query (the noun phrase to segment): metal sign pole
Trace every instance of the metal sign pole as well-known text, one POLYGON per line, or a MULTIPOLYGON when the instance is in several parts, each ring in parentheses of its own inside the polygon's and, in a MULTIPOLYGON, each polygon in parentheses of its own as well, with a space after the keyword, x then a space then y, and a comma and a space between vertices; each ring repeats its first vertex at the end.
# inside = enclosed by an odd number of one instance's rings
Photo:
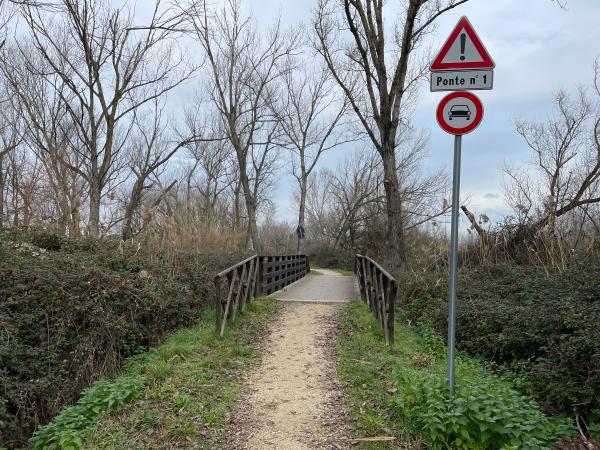
POLYGON ((462 135, 456 135, 454 143, 453 189, 452 196, 451 237, 449 263, 449 287, 448 310, 448 361, 447 376, 450 395, 454 396, 455 374, 455 339, 456 317, 457 258, 458 246, 459 197, 460 183, 461 149, 462 139, 462 135))

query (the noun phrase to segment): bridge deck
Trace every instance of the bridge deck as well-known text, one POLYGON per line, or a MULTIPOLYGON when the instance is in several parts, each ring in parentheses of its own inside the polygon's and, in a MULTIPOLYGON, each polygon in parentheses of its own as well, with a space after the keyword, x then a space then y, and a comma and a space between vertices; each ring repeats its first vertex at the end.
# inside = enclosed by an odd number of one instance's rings
POLYGON ((355 277, 341 275, 336 272, 324 269, 314 269, 323 275, 309 275, 282 289, 268 296, 281 301, 298 302, 338 303, 360 298, 357 282, 355 277))

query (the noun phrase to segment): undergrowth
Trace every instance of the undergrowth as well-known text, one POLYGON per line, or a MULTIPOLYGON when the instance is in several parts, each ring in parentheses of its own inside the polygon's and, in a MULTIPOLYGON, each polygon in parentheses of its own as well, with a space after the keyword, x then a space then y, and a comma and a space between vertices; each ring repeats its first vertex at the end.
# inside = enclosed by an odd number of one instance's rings
MULTIPOLYGON (((563 271, 546 272, 540 267, 515 264, 508 262, 487 267, 472 269, 464 267, 459 270, 457 324, 457 349, 492 362, 497 373, 510 376, 517 382, 520 391, 533 397, 547 414, 573 414, 574 408, 590 423, 600 423, 600 340, 597 335, 600 317, 600 260, 596 257, 588 256, 574 259, 563 271)), ((430 321, 440 334, 445 335, 447 323, 447 269, 440 269, 401 274, 399 278, 400 294, 396 316, 406 323, 418 323, 424 320, 430 321)))
POLYGON ((246 311, 227 330, 223 338, 219 338, 214 331, 214 311, 208 310, 203 312, 197 325, 174 334, 163 344, 147 353, 130 358, 126 363, 122 375, 112 380, 100 380, 87 390, 77 404, 66 408, 50 423, 36 432, 29 443, 34 450, 75 450, 83 448, 113 449, 176 448, 183 446, 197 448, 222 448, 224 443, 226 415, 233 409, 240 386, 240 375, 251 367, 251 363, 259 356, 258 348, 276 310, 275 303, 265 300, 255 300, 247 306, 246 311))
POLYGON ((151 240, 123 242, 119 239, 66 238, 42 230, 21 232, 0 230, 0 447, 16 448, 25 445, 34 430, 54 417, 63 406, 75 403, 83 390, 96 380, 117 373, 124 359, 158 345, 167 334, 195 323, 201 311, 211 303, 214 293, 213 277, 215 272, 237 260, 238 256, 223 249, 217 254, 200 254, 196 249, 162 246, 151 240))
MULTIPOLYGON (((456 364, 456 390, 453 399, 449 395, 445 381, 446 361, 443 341, 432 328, 425 325, 419 329, 401 324, 396 324, 395 347, 384 346, 382 332, 366 306, 358 302, 352 302, 342 319, 342 331, 338 340, 338 349, 340 357, 340 375, 347 385, 346 393, 351 413, 350 418, 358 434, 365 436, 395 435, 397 446, 405 445, 414 448, 486 450, 522 448, 549 449, 559 438, 572 432, 574 426, 567 418, 547 418, 531 398, 518 393, 509 382, 492 374, 479 362, 463 355, 458 356, 456 364)), ((360 444, 365 448, 390 448, 380 441, 360 444)))

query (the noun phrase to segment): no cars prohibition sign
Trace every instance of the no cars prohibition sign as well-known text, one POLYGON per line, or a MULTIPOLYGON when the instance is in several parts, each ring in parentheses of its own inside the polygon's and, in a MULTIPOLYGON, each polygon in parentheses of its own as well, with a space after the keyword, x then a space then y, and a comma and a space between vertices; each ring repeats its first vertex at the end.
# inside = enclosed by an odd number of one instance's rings
POLYGON ((469 92, 453 92, 442 99, 437 109, 437 120, 441 128, 448 133, 455 135, 464 135, 474 130, 481 122, 484 112, 482 103, 477 96, 469 92))
POLYGON ((482 103, 479 98, 466 90, 488 90, 493 88, 493 71, 495 64, 469 21, 466 17, 462 17, 452 32, 431 66, 431 91, 456 91, 443 98, 437 109, 437 120, 441 128, 448 133, 454 135, 454 151, 449 265, 448 312, 448 359, 447 378, 450 396, 454 396, 455 378, 457 279, 458 241, 460 188, 460 176, 462 136, 476 129, 482 120, 484 111, 482 103))

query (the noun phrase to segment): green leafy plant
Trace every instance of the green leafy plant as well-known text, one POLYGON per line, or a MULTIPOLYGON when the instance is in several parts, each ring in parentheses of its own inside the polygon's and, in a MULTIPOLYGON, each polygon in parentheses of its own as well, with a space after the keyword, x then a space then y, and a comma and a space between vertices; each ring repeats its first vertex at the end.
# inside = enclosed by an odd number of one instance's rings
POLYGON ((531 399, 521 395, 501 381, 493 378, 472 376, 468 378, 462 377, 456 387, 454 397, 449 397, 447 384, 440 378, 423 377, 408 384, 404 381, 405 390, 396 399, 398 407, 421 430, 432 449, 442 449, 487 450, 521 448, 550 449, 557 439, 571 433, 573 424, 565 420, 549 420, 541 411, 536 403, 531 399))
MULTIPOLYGON (((531 397, 518 393, 511 381, 494 375, 483 362, 460 353, 456 365, 457 382, 455 394, 451 399, 445 382, 446 360, 444 341, 427 320, 422 320, 417 327, 396 322, 396 344, 392 347, 382 345, 380 328, 364 303, 351 302, 341 321, 342 331, 338 338, 340 361, 340 375, 346 386, 345 390, 350 407, 349 417, 354 423, 354 429, 364 437, 394 434, 399 441, 411 448, 478 450, 538 449, 551 448, 560 437, 572 435, 576 429, 571 419, 546 417, 539 406, 531 397)), ((374 443, 361 443, 358 447, 373 449, 388 448, 374 443)))
POLYGON ((112 382, 104 380, 99 381, 91 388, 87 390, 77 404, 66 408, 49 424, 37 430, 29 442, 33 450, 50 450, 59 449, 64 450, 79 449, 83 447, 83 441, 80 432, 99 420, 101 413, 114 413, 121 409, 124 405, 136 398, 144 385, 144 380, 140 378, 120 377, 112 382))
POLYGON ((177 329, 194 324, 209 305, 214 293, 213 275, 217 269, 231 264, 238 256, 224 253, 200 255, 195 248, 156 248, 158 244, 110 239, 73 238, 52 235, 49 231, 0 231, 0 365, 0 447, 19 448, 25 445, 34 431, 57 415, 63 406, 76 403, 85 389, 98 379, 116 374, 125 359, 160 344, 166 335, 177 329))

